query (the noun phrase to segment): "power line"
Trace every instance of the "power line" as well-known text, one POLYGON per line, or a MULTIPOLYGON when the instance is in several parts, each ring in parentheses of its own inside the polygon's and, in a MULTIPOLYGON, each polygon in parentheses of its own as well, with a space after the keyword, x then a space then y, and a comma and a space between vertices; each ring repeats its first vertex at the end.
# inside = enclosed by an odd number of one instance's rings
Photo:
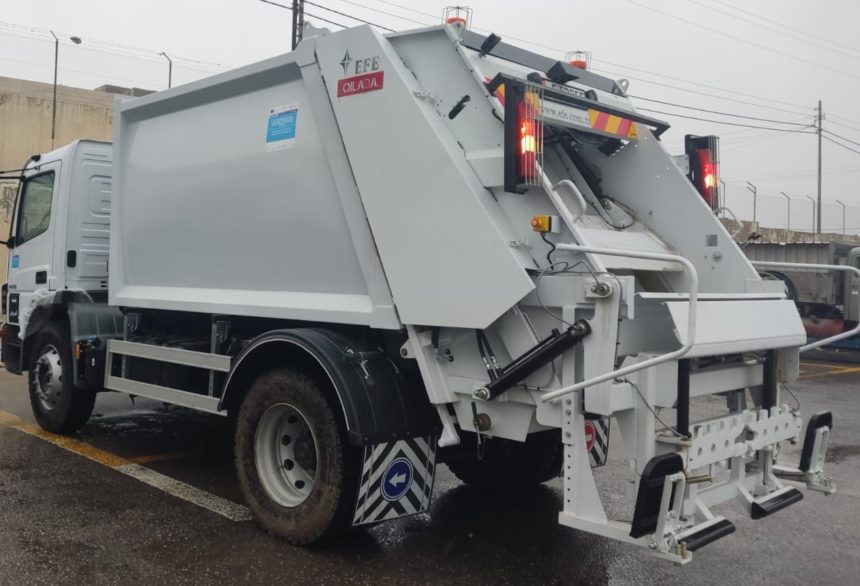
POLYGON ((856 48, 822 37, 813 34, 799 28, 784 24, 772 19, 755 13, 738 7, 720 0, 711 0, 714 2, 730 8, 739 12, 747 14, 765 21, 805 35, 846 49, 860 53, 860 49, 856 48))
MULTIPOLYGON (((148 60, 154 62, 163 63, 160 52, 131 46, 113 43, 98 39, 87 37, 85 45, 79 50, 89 50, 101 52, 116 56, 119 52, 129 57, 148 60)), ((25 27, 8 23, 0 22, 0 32, 5 32, 11 35, 31 39, 35 41, 41 41, 54 42, 48 30, 31 27, 25 27)), ((171 57, 176 61, 199 65, 204 67, 194 67, 186 64, 185 67, 202 71, 225 71, 225 66, 219 63, 197 60, 172 54, 171 57)))
MULTIPOLYGON (((857 121, 846 118, 835 114, 829 113, 828 114, 828 118, 833 118, 856 125, 860 126, 860 121, 857 121)), ((837 121, 836 124, 840 124, 837 121)), ((842 124, 840 125, 844 126, 846 125, 842 124)))
POLYGON ((769 135, 763 137, 759 136, 752 140, 741 143, 736 143, 723 148, 721 145, 721 151, 726 152, 731 152, 761 145, 761 144, 786 137, 786 135, 777 133, 769 133, 769 135))
MULTIPOLYGON (((860 128, 851 126, 847 124, 832 120, 829 120, 829 123, 832 124, 839 126, 852 131, 859 132, 860 132, 860 128)), ((830 118, 832 118, 832 115, 829 115, 830 118)))
MULTIPOLYGON (((64 67, 63 71, 76 73, 90 78, 105 83, 105 78, 127 82, 135 86, 143 85, 147 85, 148 82, 144 82, 140 79, 133 79, 103 72, 96 72, 64 67)), ((21 63, 44 69, 47 71, 53 70, 53 66, 46 63, 42 63, 21 59, 0 57, 0 61, 5 61, 15 63, 21 63)))
POLYGON ((411 8, 404 5, 384 0, 374 0, 377 2, 387 5, 400 8, 407 11, 424 16, 437 19, 438 15, 434 15, 411 8))
POLYGON ((848 77, 855 79, 860 79, 860 76, 816 62, 800 58, 800 57, 749 40, 702 24, 653 7, 633 0, 622 0, 625 2, 656 13, 660 14, 687 24, 731 39, 790 59, 796 62, 801 62, 848 77))
POLYGON ((381 14, 424 26, 434 26, 432 24, 399 15, 368 6, 360 3, 349 0, 338 0, 343 3, 356 6, 381 14))
POLYGON ((773 106, 766 106, 743 100, 715 95, 712 93, 689 89, 673 85, 610 71, 598 68, 592 68, 593 71, 599 72, 617 77, 622 77, 661 87, 672 89, 692 94, 725 101, 729 102, 738 103, 765 109, 776 110, 792 114, 801 114, 801 112, 786 109, 773 106))
POLYGON ((750 116, 735 114, 713 110, 690 106, 632 95, 628 95, 629 97, 650 102, 697 111, 720 115, 753 120, 780 124, 784 124, 805 127, 809 127, 809 125, 796 122, 791 122, 779 120, 750 116))
MULTIPOLYGON (((699 82, 692 82, 688 80, 600 59, 594 59, 598 62, 667 79, 709 88, 726 93, 744 96, 773 103, 781 104, 798 108, 806 108, 805 106, 793 103, 741 92, 699 82)), ((804 113, 786 109, 718 96, 709 93, 699 92, 680 87, 667 84, 662 84, 648 80, 624 75, 624 77, 692 93, 767 109, 772 109, 794 114, 804 113)), ((497 31, 505 38, 509 39, 563 54, 567 52, 563 49, 542 44, 509 35, 501 31, 497 31)), ((401 8, 425 16, 434 17, 428 13, 415 10, 403 5, 383 0, 374 0, 384 4, 401 8)), ((472 26, 474 30, 486 32, 496 32, 472 26)), ((612 75, 621 75, 615 73, 604 71, 612 75)), ((602 71, 597 69, 593 70, 602 71)))
POLYGON ((743 129, 738 130, 722 132, 720 136, 720 144, 736 144, 756 139, 765 136, 772 136, 772 133, 767 131, 763 132, 756 132, 752 130, 743 129))
MULTIPOLYGON (((304 10, 305 15, 316 19, 345 29, 350 27, 346 25, 339 23, 317 15, 312 14, 304 10)), ((278 3, 271 0, 258 0, 261 2, 275 6, 292 11, 292 7, 290 6, 278 3)))
MULTIPOLYGON (((719 86, 711 85, 682 78, 675 77, 625 65, 601 59, 594 59, 595 62, 604 63, 609 65, 643 73, 684 83, 712 89, 726 93, 747 97, 772 103, 776 103, 794 107, 806 110, 808 107, 802 105, 764 97, 734 90, 729 90, 719 86)), ((780 109, 770 106, 759 106, 774 109, 780 109)), ((795 112, 793 111, 789 113, 800 114, 804 112, 795 112)), ((684 89, 674 86, 670 86, 679 89, 684 89)))
MULTIPOLYGON (((395 30, 361 18, 330 8, 324 6, 308 0, 305 0, 305 4, 311 5, 330 12, 379 28, 388 32, 395 32, 395 30)), ((309 14, 306 11, 305 14, 309 14)))
POLYGON ((798 36, 754 21, 740 16, 735 15, 725 11, 706 4, 697 0, 688 0, 686 1, 727 16, 734 19, 739 20, 788 37, 801 42, 806 43, 832 51, 855 59, 860 58, 860 55, 850 53, 825 45, 821 43, 802 38, 798 36))
MULTIPOLYGON (((722 121, 698 117, 684 115, 663 111, 645 108, 638 108, 638 110, 672 116, 682 118, 708 122, 726 125, 750 128, 780 132, 815 134, 810 132, 799 129, 789 129, 768 127, 738 123, 722 121)), ((812 124, 805 127, 808 128, 812 128, 812 124)))
MULTIPOLYGON (((710 88, 720 92, 742 96, 776 104, 780 104, 802 109, 808 108, 799 104, 756 95, 698 82, 692 82, 688 80, 600 59, 594 61, 617 67, 679 82, 710 88)), ((645 79, 628 76, 623 76, 639 81, 723 100, 739 103, 765 109, 777 110, 793 114, 801 114, 805 113, 777 107, 772 105, 764 105, 692 90, 668 84, 662 84, 645 79)), ((498 31, 503 37, 537 47, 565 54, 566 50, 508 35, 502 31, 498 31)), ((423 16, 438 18, 429 13, 416 10, 402 4, 385 0, 373 0, 375 1, 390 6, 399 8, 423 16)), ((340 0, 346 3, 364 7, 372 10, 376 10, 351 0, 340 0)), ((474 30, 486 32, 496 32, 472 26, 474 30)), ((404 17, 380 11, 379 12, 400 18, 404 17)), ((410 19, 405 19, 420 24, 426 24, 410 19)), ((611 72, 605 71, 612 75, 620 75, 611 72)))
POLYGON ((822 130, 822 132, 829 134, 844 141, 860 146, 860 142, 855 141, 842 136, 825 129, 826 130, 822 130))
POLYGON ((857 150, 853 148, 843 144, 827 136, 823 136, 821 137, 845 149, 860 155, 860 150, 857 150))

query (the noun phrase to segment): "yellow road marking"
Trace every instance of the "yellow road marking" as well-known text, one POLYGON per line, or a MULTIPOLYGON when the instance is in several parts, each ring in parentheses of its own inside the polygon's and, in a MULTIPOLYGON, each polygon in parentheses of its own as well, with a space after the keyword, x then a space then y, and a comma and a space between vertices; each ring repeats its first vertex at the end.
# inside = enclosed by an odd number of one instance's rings
POLYGON ((200 455, 201 451, 179 451, 169 453, 137 456, 128 458, 130 461, 138 464, 142 464, 172 460, 200 455))
POLYGON ((175 457, 183 452, 160 455, 128 459, 95 447, 76 439, 47 432, 37 425, 23 420, 13 414, 0 410, 0 424, 38 438, 67 451, 103 465, 171 495, 215 513, 233 521, 246 521, 252 518, 248 508, 217 496, 203 490, 167 476, 141 465, 140 460, 153 461, 175 457))
POLYGON ((816 363, 802 362, 799 364, 803 367, 821 368, 838 369, 849 368, 842 364, 832 364, 816 363))
POLYGON ((805 380, 813 378, 835 376, 860 372, 860 367, 843 367, 837 370, 835 369, 828 372, 806 375, 798 377, 801 380, 805 380))
POLYGON ((73 438, 47 432, 37 425, 23 420, 8 412, 0 411, 0 422, 8 427, 15 429, 41 439, 66 450, 106 466, 113 468, 131 463, 129 460, 97 448, 73 438))

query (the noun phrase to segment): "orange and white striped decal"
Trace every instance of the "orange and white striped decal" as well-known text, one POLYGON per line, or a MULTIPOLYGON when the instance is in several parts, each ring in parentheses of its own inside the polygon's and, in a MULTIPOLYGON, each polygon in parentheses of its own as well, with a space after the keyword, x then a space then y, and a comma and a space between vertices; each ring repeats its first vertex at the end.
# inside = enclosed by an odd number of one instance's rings
POLYGON ((594 109, 589 109, 588 112, 592 128, 607 133, 626 138, 637 139, 638 135, 636 125, 632 120, 627 119, 594 109))

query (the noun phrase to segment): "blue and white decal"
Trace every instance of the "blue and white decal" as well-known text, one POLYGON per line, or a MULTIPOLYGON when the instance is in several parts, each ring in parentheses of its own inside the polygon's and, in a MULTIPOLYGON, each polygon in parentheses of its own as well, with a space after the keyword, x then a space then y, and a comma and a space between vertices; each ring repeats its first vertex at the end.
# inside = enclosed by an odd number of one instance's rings
POLYGON ((414 474, 413 467, 410 461, 404 457, 399 457, 390 463, 382 476, 382 483, 381 490, 383 498, 388 501, 396 501, 404 496, 411 486, 414 474))
POLYGON ((298 104, 293 104, 286 105, 269 109, 266 136, 266 150, 269 151, 279 150, 294 147, 297 133, 297 126, 298 104))
POLYGON ((20 260, 19 255, 13 255, 11 259, 11 268, 16 269, 14 268, 19 268, 20 262, 20 260))

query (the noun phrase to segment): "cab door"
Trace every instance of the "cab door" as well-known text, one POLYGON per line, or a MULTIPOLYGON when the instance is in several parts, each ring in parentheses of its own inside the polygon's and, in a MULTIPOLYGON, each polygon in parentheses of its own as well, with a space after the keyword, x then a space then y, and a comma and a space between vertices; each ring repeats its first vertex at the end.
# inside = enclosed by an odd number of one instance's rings
MULTIPOLYGON (((12 245, 9 255, 8 290, 10 298, 10 308, 15 305, 19 308, 28 307, 35 291, 40 289, 48 290, 53 265, 54 247, 54 235, 58 221, 55 211, 60 173, 60 161, 42 164, 37 170, 24 179, 16 209, 15 223, 13 228, 12 245)), ((17 316, 12 316, 10 310, 9 323, 18 323, 17 316)))

